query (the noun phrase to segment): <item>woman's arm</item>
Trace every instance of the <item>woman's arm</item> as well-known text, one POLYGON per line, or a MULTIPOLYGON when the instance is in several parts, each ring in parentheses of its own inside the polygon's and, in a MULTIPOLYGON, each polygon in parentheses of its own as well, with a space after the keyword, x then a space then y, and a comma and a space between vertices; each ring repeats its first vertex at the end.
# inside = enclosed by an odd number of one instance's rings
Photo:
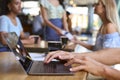
POLYGON ((39 7, 41 7, 41 11, 43 18, 43 19, 46 24, 47 25, 54 29, 58 34, 61 34, 62 30, 53 24, 48 20, 47 13, 46 9, 42 6, 39 7))
POLYGON ((34 38, 28 38, 26 39, 21 39, 22 43, 25 44, 34 44, 35 40, 34 38))
POLYGON ((7 45, 7 44, 3 37, 3 34, 6 34, 6 32, 0 32, 0 41, 3 45, 7 45))
POLYGON ((74 44, 78 44, 90 50, 93 50, 94 46, 90 44, 88 44, 84 42, 79 40, 75 37, 71 40, 74 44))
POLYGON ((106 77, 107 80, 120 80, 120 71, 117 70, 110 67, 106 67, 105 69, 105 73, 104 73, 103 77, 106 77))
POLYGON ((93 50, 94 46, 90 44, 85 43, 82 41, 78 41, 78 44, 90 50, 93 50))
POLYGON ((26 39, 29 38, 29 35, 24 35, 26 34, 22 31, 20 34, 20 38, 22 39, 26 39))
POLYGON ((62 17, 64 29, 69 32, 68 25, 67 21, 66 12, 63 13, 63 19, 62 17))
POLYGON ((90 57, 95 60, 104 64, 108 65, 112 65, 120 63, 120 56, 119 51, 120 53, 120 48, 109 48, 107 49, 100 50, 98 51, 90 52, 86 52, 82 54, 74 54, 73 53, 74 57, 81 59, 84 57, 88 56, 89 57, 90 57))
POLYGON ((22 31, 20 35, 20 38, 23 44, 34 44, 34 38, 31 38, 30 40, 29 36, 26 36, 23 31, 22 31))
POLYGON ((21 32, 21 33, 20 37, 23 44, 34 44, 35 42, 35 37, 39 37, 38 38, 37 42, 40 42, 40 37, 39 36, 31 35, 29 36, 24 34, 24 32, 21 32))

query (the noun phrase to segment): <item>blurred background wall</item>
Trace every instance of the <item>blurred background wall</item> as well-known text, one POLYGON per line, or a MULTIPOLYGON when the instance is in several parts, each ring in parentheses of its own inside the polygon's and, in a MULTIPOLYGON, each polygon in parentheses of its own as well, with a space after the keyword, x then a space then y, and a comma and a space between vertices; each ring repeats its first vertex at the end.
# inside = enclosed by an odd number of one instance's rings
MULTIPOLYGON (((101 21, 100 21, 98 16, 94 14, 94 11, 93 4, 97 2, 97 0, 64 0, 65 7, 66 11, 70 12, 70 18, 72 22, 72 26, 73 34, 79 35, 80 34, 85 34, 92 35, 93 31, 97 31, 99 28, 100 23, 101 25, 101 21)), ((23 27, 25 31, 26 32, 30 32, 28 33, 32 34, 32 22, 34 17, 39 14, 40 9, 39 4, 39 0, 22 0, 22 5, 21 3, 22 9, 22 13, 19 15, 18 16, 20 19, 22 23, 23 27)), ((4 10, 4 3, 2 1, 4 0, 0 0, 0 16, 4 10)), ((116 0, 117 5, 119 14, 120 16, 120 0, 116 0)))

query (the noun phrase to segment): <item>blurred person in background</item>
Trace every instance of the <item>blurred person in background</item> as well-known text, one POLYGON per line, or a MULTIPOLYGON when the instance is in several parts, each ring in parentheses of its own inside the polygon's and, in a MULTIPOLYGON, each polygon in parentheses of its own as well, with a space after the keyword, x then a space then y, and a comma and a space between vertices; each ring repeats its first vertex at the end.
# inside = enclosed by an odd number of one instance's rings
POLYGON ((34 17, 33 22, 33 29, 32 30, 33 34, 38 35, 43 39, 44 33, 44 24, 42 16, 40 10, 38 15, 34 17))
POLYGON ((21 14, 21 0, 3 0, 3 3, 5 3, 4 7, 5 6, 2 14, 3 14, 0 18, 0 51, 9 51, 9 48, 7 47, 5 42, 2 36, 2 34, 10 32, 15 32, 16 33, 19 38, 20 36, 20 40, 21 39, 23 44, 34 44, 35 40, 34 36, 29 36, 24 33, 21 23, 18 17, 17 16, 20 12, 21 14))
POLYGON ((47 42, 48 41, 59 41, 60 40, 60 36, 64 33, 62 31, 64 30, 69 31, 67 26, 66 15, 66 11, 64 9, 64 5, 63 4, 64 0, 40 0, 40 4, 42 13, 43 19, 46 25, 46 29, 45 34, 47 42))
POLYGON ((118 14, 115 0, 98 0, 98 4, 97 2, 94 6, 95 7, 94 9, 94 13, 98 15, 102 21, 102 24, 99 30, 98 29, 98 33, 96 39, 95 45, 87 44, 81 41, 76 39, 76 38, 71 41, 75 43, 75 44, 79 44, 84 47, 90 50, 99 50, 105 48, 119 48, 120 46, 120 41, 119 43, 120 39, 120 29, 119 18, 118 14))

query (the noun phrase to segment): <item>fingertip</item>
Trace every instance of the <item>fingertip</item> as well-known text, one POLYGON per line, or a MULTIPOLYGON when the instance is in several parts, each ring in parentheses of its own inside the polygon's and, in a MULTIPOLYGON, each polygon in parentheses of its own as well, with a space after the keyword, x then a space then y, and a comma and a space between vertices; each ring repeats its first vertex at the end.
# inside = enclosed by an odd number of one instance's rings
POLYGON ((46 60, 44 60, 44 63, 47 63, 45 64, 50 63, 46 60))
POLYGON ((64 66, 67 66, 67 64, 64 64, 64 66))
POLYGON ((62 56, 58 56, 60 60, 61 58, 62 60, 62 56))
POLYGON ((43 62, 46 63, 45 59, 43 62))
POLYGON ((47 62, 43 62, 46 64, 47 64, 47 62))
POLYGON ((71 69, 70 67, 70 71, 73 71, 72 67, 71 69))
POLYGON ((50 61, 48 61, 50 60, 46 61, 47 65, 50 61))
POLYGON ((61 58, 61 56, 58 57, 61 58))
POLYGON ((44 63, 48 62, 47 61, 46 57, 44 60, 44 63))

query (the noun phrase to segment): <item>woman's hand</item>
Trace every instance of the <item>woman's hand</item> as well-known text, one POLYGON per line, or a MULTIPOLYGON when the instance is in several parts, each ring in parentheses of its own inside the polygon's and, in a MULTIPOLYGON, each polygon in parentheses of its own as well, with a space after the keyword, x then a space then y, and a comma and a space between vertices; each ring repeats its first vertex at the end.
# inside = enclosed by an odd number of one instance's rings
POLYGON ((70 40, 75 44, 79 44, 80 40, 77 39, 75 35, 73 39, 70 40))
POLYGON ((24 39, 29 42, 27 43, 29 44, 34 44, 35 40, 36 39, 32 36, 29 36, 28 39, 24 39))
POLYGON ((25 44, 32 44, 39 43, 41 41, 40 37, 35 35, 32 35, 27 38, 23 39, 22 38, 22 43, 25 44), (38 37, 37 41, 35 40, 37 36, 37 39, 38 37))
POLYGON ((41 39, 38 35, 31 35, 30 37, 29 35, 29 40, 33 41, 31 42, 34 43, 40 43, 41 39))
POLYGON ((62 32, 63 30, 59 28, 57 30, 57 34, 62 35, 63 35, 62 32))
POLYGON ((71 52, 59 51, 55 51, 48 53, 48 54, 45 58, 44 62, 46 63, 50 63, 49 62, 53 60, 51 59, 57 58, 58 59, 65 60, 69 60, 73 58, 74 58, 74 54, 70 53, 71 52))
POLYGON ((106 65, 105 67, 105 65, 98 62, 89 57, 83 57, 85 58, 81 59, 74 58, 68 61, 65 65, 66 66, 70 65, 74 63, 78 64, 80 65, 72 68, 70 68, 70 71, 78 71, 83 70, 88 72, 94 75, 98 76, 102 76, 105 70, 106 65))

